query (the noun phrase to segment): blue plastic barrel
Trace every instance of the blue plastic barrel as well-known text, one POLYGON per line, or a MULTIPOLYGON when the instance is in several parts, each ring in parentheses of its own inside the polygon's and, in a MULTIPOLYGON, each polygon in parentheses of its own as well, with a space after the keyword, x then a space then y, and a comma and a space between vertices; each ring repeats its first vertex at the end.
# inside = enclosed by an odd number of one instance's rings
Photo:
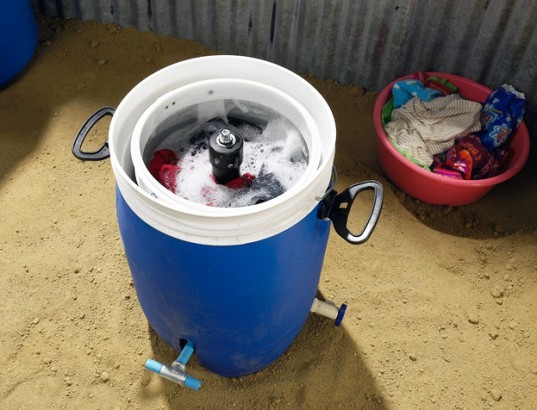
POLYGON ((140 304, 151 326, 166 343, 180 351, 180 339, 193 341, 199 362, 208 369, 223 376, 234 377, 258 371, 280 356, 296 337, 305 322, 318 286, 331 221, 317 218, 317 208, 291 228, 270 238, 238 246, 211 246, 192 243, 173 238, 153 228, 144 222, 131 210, 118 189, 117 194, 117 216, 122 239, 140 304))
POLYGON ((0 3, 0 86, 4 85, 21 71, 27 64, 30 60, 35 50, 38 39, 38 31, 30 0, 2 0, 0 3))

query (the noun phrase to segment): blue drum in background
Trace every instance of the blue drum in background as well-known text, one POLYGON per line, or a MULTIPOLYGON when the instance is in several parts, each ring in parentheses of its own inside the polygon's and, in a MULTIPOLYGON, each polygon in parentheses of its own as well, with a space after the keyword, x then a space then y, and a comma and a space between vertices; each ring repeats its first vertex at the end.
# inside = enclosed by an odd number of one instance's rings
POLYGON ((7 82, 15 77, 29 62, 36 48, 38 37, 38 30, 30 0, 2 0, 0 4, 0 87, 4 86, 7 82))

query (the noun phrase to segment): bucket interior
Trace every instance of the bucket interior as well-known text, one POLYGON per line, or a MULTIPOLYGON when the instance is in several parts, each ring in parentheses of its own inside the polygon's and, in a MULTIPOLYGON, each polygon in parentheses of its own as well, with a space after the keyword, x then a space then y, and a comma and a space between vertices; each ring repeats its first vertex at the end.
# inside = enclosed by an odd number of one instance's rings
MULTIPOLYGON (((260 177, 256 186, 263 184, 263 175, 271 175, 271 181, 281 187, 276 196, 300 184, 305 184, 308 177, 317 170, 323 160, 319 133, 311 116, 297 101, 277 89, 252 81, 232 79, 219 79, 197 82, 174 90, 155 101, 141 116, 134 129, 131 145, 131 153, 138 185, 152 195, 169 203, 179 203, 188 207, 197 206, 187 201, 204 205, 204 199, 200 193, 195 191, 197 187, 206 186, 222 195, 231 195, 228 189, 219 186, 210 179, 211 174, 208 149, 208 139, 210 134, 223 127, 241 135, 244 142, 244 151, 241 172, 260 177), (183 166, 178 174, 181 180, 175 193, 162 186, 148 170, 153 154, 162 149, 170 150, 178 155, 183 166)), ((247 200, 249 193, 246 187, 240 192, 230 206, 250 206, 247 200)), ((226 206, 223 202, 218 206, 226 206)))

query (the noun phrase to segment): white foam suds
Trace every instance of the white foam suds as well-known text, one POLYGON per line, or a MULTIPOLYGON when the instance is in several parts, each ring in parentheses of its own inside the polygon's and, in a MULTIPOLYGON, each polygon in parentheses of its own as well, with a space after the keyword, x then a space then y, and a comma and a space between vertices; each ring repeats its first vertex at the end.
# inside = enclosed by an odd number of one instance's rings
MULTIPOLYGON (((226 116, 230 109, 225 110, 223 102, 214 102, 210 104, 200 104, 198 108, 198 117, 200 128, 186 136, 179 131, 165 139, 165 143, 159 145, 156 149, 172 147, 180 158, 179 162, 180 170, 176 177, 176 194, 190 201, 215 207, 240 207, 252 205, 272 199, 293 187, 304 173, 308 163, 308 150, 305 142, 295 125, 284 116, 271 114, 264 125, 257 126, 244 121, 234 129, 244 138, 243 162, 240 168, 241 175, 248 173, 256 177, 251 186, 235 190, 216 183, 212 175, 212 167, 209 160, 208 145, 208 136, 196 138, 205 122, 218 117, 223 125, 231 122, 226 116)), ((236 113, 237 108, 243 113, 247 113, 247 107, 239 101, 233 101, 232 107, 236 113)))

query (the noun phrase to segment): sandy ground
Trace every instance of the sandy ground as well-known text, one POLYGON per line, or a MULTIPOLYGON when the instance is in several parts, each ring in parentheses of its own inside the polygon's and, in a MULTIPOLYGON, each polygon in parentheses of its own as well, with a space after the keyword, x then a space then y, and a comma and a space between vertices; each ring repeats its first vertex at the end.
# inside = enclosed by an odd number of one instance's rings
MULTIPOLYGON (((309 78, 331 105, 338 125, 337 164, 340 176, 338 189, 366 179, 377 179, 387 187, 382 217, 371 240, 362 246, 349 246, 334 233, 330 236, 320 288, 325 297, 350 306, 342 328, 334 328, 327 319, 312 316, 290 349, 266 370, 237 380, 218 377, 191 360, 188 370, 205 383, 199 393, 181 388, 144 370, 146 357, 171 362, 175 355, 149 328, 138 303, 120 241, 115 216, 114 179, 109 162, 80 162, 70 154, 73 137, 90 113, 105 105, 116 106, 130 89, 153 71, 182 59, 215 53, 196 43, 94 23, 47 20, 41 23, 41 43, 31 64, 17 80, 0 92, 0 305, 0 409, 108 409, 235 408, 510 409, 537 408, 537 206, 536 167, 528 165, 516 178, 494 189, 486 198, 470 206, 454 208, 427 205, 405 195, 386 180, 375 157, 376 144, 371 114, 376 93, 309 78)), ((108 122, 98 124, 86 149, 98 146, 107 138, 108 122)))

